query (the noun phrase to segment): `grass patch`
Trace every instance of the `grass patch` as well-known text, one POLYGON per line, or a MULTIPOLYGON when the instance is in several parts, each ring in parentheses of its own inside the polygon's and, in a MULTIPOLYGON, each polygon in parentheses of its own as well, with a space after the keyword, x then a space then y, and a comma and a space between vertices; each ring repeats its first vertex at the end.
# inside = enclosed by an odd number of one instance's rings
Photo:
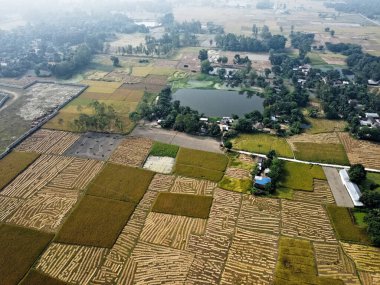
POLYGON ((88 246, 93 246, 111 248, 135 209, 135 204, 129 202, 125 202, 90 196, 85 196, 78 206, 66 221, 57 236, 56 241, 58 242, 81 245, 88 246))
POLYGON ((35 161, 40 155, 36 153, 20 152, 13 151, 2 159, 0 161, 0 190, 8 184, 19 174, 35 161))
POLYGON ((295 149, 294 151, 296 159, 307 161, 326 163, 344 165, 348 165, 350 164, 346 153, 343 144, 321 143, 294 142, 295 149))
POLYGON ((236 138, 232 139, 233 148, 250 152, 265 154, 269 153, 270 150, 275 150, 279 156, 284 157, 293 158, 293 154, 291 149, 289 145, 285 139, 277 137, 273 135, 265 134, 241 134, 236 138))
POLYGON ((357 225, 362 228, 366 228, 368 226, 366 222, 364 221, 364 217, 365 218, 367 214, 366 212, 354 211, 353 214, 355 221, 356 225, 357 225))
POLYGON ((101 172, 90 185, 87 194, 100 197, 130 202, 136 204, 141 200, 149 186, 150 183, 154 176, 154 172, 132 167, 119 165, 108 163, 101 172))
POLYGON ((307 133, 314 134, 324 133, 333 132, 337 132, 344 131, 346 124, 346 122, 339 120, 315 119, 317 118, 307 118, 311 125, 311 128, 306 131, 307 133))
POLYGON ((43 284, 54 285, 66 285, 67 283, 63 281, 53 278, 47 275, 35 270, 31 270, 25 278, 24 278, 20 284, 21 285, 39 285, 43 284))
POLYGON ((287 199, 292 200, 293 198, 294 190, 289 188, 287 188, 281 187, 277 189, 275 194, 273 195, 272 196, 276 198, 285 199, 287 199))
POLYGON ((353 220, 349 211, 347 208, 339 207, 332 205, 327 205, 327 209, 329 216, 334 228, 337 235, 338 239, 345 241, 360 243, 369 245, 371 244, 366 232, 366 229, 360 227, 354 224, 353 220))
POLYGON ((310 58, 312 66, 313 65, 327 65, 327 63, 322 59, 318 53, 310 52, 312 53, 308 53, 307 56, 308 57, 310 58))
POLYGON ((233 191, 241 193, 249 193, 252 187, 252 181, 249 179, 240 179, 224 176, 222 180, 220 181, 219 186, 220 187, 224 189, 233 191))
POLYGON ((53 235, 29 229, 2 224, 4 225, 0 225, 0 268, 1 284, 17 284, 24 276, 49 243, 54 236, 53 235))
POLYGON ((313 187, 314 179, 326 180, 326 177, 321 166, 313 165, 284 161, 284 177, 280 183, 282 187, 298 190, 313 191, 313 187))
POLYGON ((172 145, 159 142, 155 142, 152 147, 150 154, 150 155, 154 156, 169 157, 176 158, 177 154, 179 150, 179 147, 175 145, 172 145))
POLYGON ((158 197, 153 206, 152 212, 155 212, 175 215, 186 216, 194 218, 200 218, 204 219, 208 218, 213 199, 212 197, 204 196, 170 193, 159 193, 158 197))
POLYGON ((198 178, 205 179, 218 182, 222 179, 225 170, 228 164, 228 157, 222 154, 220 154, 202 151, 183 148, 179 150, 175 167, 175 172, 180 175, 198 178))
POLYGON ((323 278, 317 276, 317 271, 314 258, 314 252, 310 241, 301 240, 284 237, 281 237, 279 244, 279 255, 276 267, 274 285, 299 284, 304 284, 307 280, 307 284, 324 285, 344 285, 344 282, 340 280, 323 277, 323 278))

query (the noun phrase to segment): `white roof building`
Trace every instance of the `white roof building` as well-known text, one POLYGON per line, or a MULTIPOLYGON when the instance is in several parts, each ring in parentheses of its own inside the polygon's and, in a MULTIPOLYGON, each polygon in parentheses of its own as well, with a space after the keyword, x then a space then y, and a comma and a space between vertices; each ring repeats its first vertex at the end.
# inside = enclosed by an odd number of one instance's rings
POLYGON ((354 205, 359 207, 363 206, 363 203, 359 200, 362 194, 358 186, 354 183, 350 181, 348 173, 346 169, 343 169, 339 171, 340 176, 343 183, 349 194, 354 205))

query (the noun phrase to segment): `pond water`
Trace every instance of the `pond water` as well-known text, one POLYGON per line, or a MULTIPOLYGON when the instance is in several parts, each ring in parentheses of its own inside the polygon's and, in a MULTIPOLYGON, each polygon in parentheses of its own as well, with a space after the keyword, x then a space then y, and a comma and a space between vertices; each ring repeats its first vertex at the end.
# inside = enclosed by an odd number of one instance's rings
POLYGON ((264 99, 256 95, 244 93, 240 93, 235 91, 200 89, 180 89, 173 94, 173 100, 177 100, 180 101, 182 106, 187 106, 195 110, 208 116, 215 117, 231 116, 233 114, 241 116, 255 110, 262 112, 264 111, 263 103, 264 99))

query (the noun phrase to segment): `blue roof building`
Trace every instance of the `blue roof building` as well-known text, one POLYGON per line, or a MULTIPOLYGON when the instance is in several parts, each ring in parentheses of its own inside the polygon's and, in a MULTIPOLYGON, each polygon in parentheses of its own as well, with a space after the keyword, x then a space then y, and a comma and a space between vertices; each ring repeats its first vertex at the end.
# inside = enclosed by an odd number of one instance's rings
POLYGON ((255 179, 255 187, 260 188, 265 188, 266 185, 270 183, 271 183, 271 178, 267 177, 256 176, 255 179))

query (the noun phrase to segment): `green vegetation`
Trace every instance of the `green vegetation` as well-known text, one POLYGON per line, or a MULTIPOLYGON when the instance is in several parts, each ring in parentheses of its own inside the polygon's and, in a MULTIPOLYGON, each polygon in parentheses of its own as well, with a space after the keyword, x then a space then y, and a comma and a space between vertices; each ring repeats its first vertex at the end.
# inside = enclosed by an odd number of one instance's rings
POLYGON ((223 175, 228 163, 228 157, 222 154, 208 152, 184 148, 180 148, 178 153, 177 160, 175 167, 175 172, 180 175, 198 178, 205 179, 218 182, 222 179, 223 175))
POLYGON ((252 171, 255 165, 254 164, 253 162, 252 164, 245 162, 241 161, 238 157, 239 157, 239 155, 235 153, 231 153, 228 155, 229 159, 229 167, 245 169, 245 170, 252 171))
POLYGON ((283 199, 287 199, 292 200, 293 198, 294 190, 289 188, 279 187, 281 188, 276 189, 276 190, 275 194, 272 195, 273 197, 283 199))
POLYGON ((22 281, 19 285, 39 285, 43 284, 52 285, 66 285, 67 283, 63 281, 53 278, 47 275, 35 270, 31 270, 27 275, 22 281))
POLYGON ((20 152, 13 151, 2 159, 0 161, 0 190, 8 184, 19 174, 24 170, 38 158, 39 154, 34 153, 20 152))
POLYGON ((294 142, 296 150, 294 151, 296 159, 307 161, 326 163, 335 164, 346 165, 350 164, 346 153, 343 144, 319 143, 294 142))
POLYGON ((224 189, 242 193, 249 193, 252 187, 252 180, 250 179, 240 179, 224 176, 222 180, 219 183, 219 187, 224 189))
POLYGON ((293 162, 284 162, 284 176, 280 184, 280 186, 297 190, 313 191, 313 185, 314 179, 326 180, 326 178, 322 167, 315 165, 305 164, 293 162))
POLYGON ((274 285, 300 284, 304 284, 307 280, 307 284, 316 285, 344 285, 344 282, 340 280, 327 278, 317 277, 318 272, 315 265, 314 252, 310 241, 294 239, 281 236, 279 246, 279 255, 276 268, 274 285))
POLYGON ((155 142, 152 147, 150 154, 150 155, 154 156, 169 157, 176 158, 177 154, 179 150, 179 147, 175 145, 172 145, 159 142, 155 142))
POLYGON ((340 131, 344 131, 345 125, 346 127, 346 122, 339 120, 332 120, 312 118, 308 118, 309 123, 311 124, 311 128, 306 131, 307 133, 314 134, 324 133, 340 131))
POLYGON ((266 134, 242 134, 230 141, 233 143, 233 148, 250 152, 265 154, 274 149, 278 155, 278 156, 283 157, 293 158, 293 154, 291 149, 285 139, 277 137, 272 135, 266 134))
POLYGON ((150 183, 154 176, 154 172, 149 171, 142 169, 108 163, 106 166, 90 185, 86 194, 110 199, 126 201, 136 204, 141 200, 149 186, 150 183))
POLYGON ((366 173, 367 175, 365 168, 362 164, 354 164, 356 165, 352 165, 348 171, 348 174, 351 181, 355 183, 359 184, 364 181, 365 181, 366 177, 366 173))
POLYGON ((111 248, 125 225, 134 211, 135 204, 129 202, 125 202, 90 196, 85 196, 77 207, 63 225, 56 238, 57 242, 67 243, 88 246, 93 246, 111 248))
POLYGON ((327 205, 327 210, 338 238, 341 240, 346 241, 355 242, 365 244, 371 244, 364 228, 361 228, 354 224, 353 219, 349 211, 349 209, 335 206, 333 205, 327 205))
POLYGON ((363 212, 356 210, 353 212, 354 220, 355 218, 355 222, 359 227, 366 228, 368 226, 366 222, 365 223, 365 218, 367 214, 366 212, 363 212))
POLYGON ((170 193, 159 193, 159 194, 155 203, 152 210, 154 212, 176 215, 185 216, 196 218, 200 218, 204 219, 208 218, 213 199, 212 197, 205 196, 193 195, 170 193))
POLYGON ((35 261, 42 253, 53 237, 53 235, 29 229, 3 224, 0 227, 0 268, 1 284, 17 284, 23 278, 35 261))
POLYGON ((315 65, 318 66, 323 66, 328 64, 321 58, 319 54, 315 52, 310 52, 312 53, 308 53, 308 56, 311 61, 311 64, 315 66, 315 65))

